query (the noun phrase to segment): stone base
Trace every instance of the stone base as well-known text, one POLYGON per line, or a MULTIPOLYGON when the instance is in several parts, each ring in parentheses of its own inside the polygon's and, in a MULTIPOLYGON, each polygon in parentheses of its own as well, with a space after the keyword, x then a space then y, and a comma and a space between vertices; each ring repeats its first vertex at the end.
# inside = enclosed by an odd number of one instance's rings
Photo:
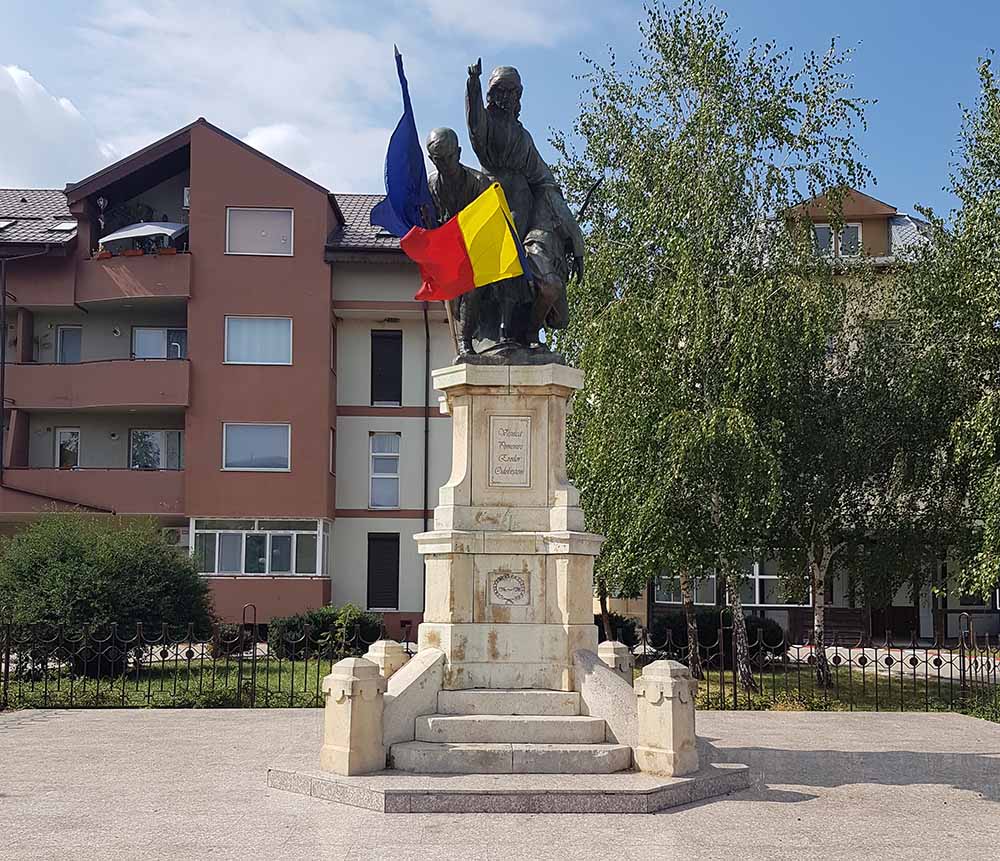
POLYGON ((498 774, 494 775, 417 775, 388 771, 357 777, 336 777, 290 764, 277 764, 268 770, 267 785, 271 788, 385 813, 652 813, 750 788, 760 779, 747 765, 725 763, 710 765, 687 777, 663 778, 637 772, 597 775, 498 774))
POLYGON ((662 775, 683 775, 695 772, 698 768, 698 755, 697 750, 691 750, 679 752, 645 746, 637 746, 634 751, 636 764, 642 771, 662 775))

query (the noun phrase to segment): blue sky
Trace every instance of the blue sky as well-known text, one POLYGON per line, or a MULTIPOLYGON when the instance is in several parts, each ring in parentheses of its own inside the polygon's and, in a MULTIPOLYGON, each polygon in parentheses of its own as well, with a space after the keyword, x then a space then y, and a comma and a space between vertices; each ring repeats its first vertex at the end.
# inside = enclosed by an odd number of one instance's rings
MULTIPOLYGON (((141 3, 130 0, 3 0, 0 39, 0 186, 63 186, 191 121, 201 115, 336 191, 379 191, 385 141, 400 112, 392 61, 393 42, 404 52, 419 129, 424 134, 435 125, 453 125, 465 140, 462 104, 466 65, 482 55, 485 69, 502 63, 519 67, 525 84, 523 121, 542 145, 550 128, 569 128, 576 112, 581 84, 573 77, 584 70, 579 53, 603 57, 611 44, 623 60, 634 52, 641 3, 591 0, 507 0, 490 6, 461 0, 289 0, 285 2, 162 0, 141 3)), ((731 0, 719 3, 746 38, 772 39, 800 52, 825 49, 832 35, 856 49, 853 65, 857 94, 877 99, 861 142, 878 184, 867 191, 907 212, 918 202, 946 211, 952 202, 943 190, 960 118, 958 102, 972 103, 977 91, 976 58, 1000 42, 1000 3, 974 0, 944 5, 918 0, 820 4, 776 0, 731 0)))

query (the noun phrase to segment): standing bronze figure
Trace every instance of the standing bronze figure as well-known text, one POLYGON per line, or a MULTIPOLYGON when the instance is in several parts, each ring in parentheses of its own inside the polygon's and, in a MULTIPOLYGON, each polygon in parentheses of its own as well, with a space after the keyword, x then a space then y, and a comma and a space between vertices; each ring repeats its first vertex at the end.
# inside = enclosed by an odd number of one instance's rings
POLYGON ((530 274, 473 291, 479 295, 467 310, 469 330, 479 337, 497 341, 496 352, 527 347, 540 351, 548 349, 537 341, 541 327, 562 328, 569 324, 566 285, 571 275, 583 278, 584 240, 579 226, 549 168, 539 154, 531 136, 518 119, 523 89, 518 71, 509 65, 496 68, 489 77, 485 104, 480 81, 482 69, 481 60, 468 68, 466 103, 468 131, 472 146, 488 178, 501 184, 512 213, 515 229, 524 246, 530 274))

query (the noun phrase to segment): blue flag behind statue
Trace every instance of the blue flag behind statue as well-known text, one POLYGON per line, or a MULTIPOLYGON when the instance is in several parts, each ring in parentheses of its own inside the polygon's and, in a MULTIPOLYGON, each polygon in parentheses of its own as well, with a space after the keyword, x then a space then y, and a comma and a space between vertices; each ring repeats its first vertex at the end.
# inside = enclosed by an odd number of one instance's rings
POLYGON ((395 58, 403 99, 403 114, 390 138, 385 163, 386 198, 371 210, 370 223, 381 227, 398 237, 402 237, 413 227, 432 228, 437 226, 434 206, 428 187, 424 158, 416 128, 406 79, 404 74, 401 54, 394 48, 395 58))

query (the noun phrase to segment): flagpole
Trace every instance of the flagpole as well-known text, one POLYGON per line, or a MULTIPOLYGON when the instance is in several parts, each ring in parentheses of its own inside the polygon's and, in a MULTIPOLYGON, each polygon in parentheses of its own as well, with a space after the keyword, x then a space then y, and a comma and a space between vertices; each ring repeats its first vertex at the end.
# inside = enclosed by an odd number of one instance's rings
POLYGON ((444 305, 453 342, 453 346, 456 354, 457 355, 459 351, 456 324, 453 313, 451 300, 442 300, 442 304, 444 305))

